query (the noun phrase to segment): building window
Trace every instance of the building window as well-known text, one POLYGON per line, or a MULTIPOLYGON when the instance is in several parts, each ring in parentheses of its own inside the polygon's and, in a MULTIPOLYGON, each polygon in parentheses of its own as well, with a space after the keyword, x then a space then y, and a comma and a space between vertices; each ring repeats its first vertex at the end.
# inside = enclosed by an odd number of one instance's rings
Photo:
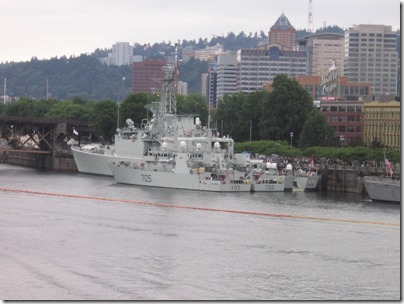
POLYGON ((347 132, 352 133, 356 132, 355 131, 355 127, 353 126, 348 126, 347 128, 347 132))

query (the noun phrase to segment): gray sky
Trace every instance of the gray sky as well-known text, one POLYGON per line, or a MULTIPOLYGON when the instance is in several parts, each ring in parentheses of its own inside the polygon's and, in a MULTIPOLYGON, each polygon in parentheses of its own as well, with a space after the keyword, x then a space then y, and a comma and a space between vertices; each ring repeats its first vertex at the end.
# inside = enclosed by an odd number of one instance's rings
MULTIPOLYGON (((220 36, 232 32, 237 34, 243 31, 247 34, 263 31, 267 34, 270 28, 283 12, 296 29, 308 29, 309 0, 249 0, 245 1, 225 0, 107 0, 0 0, 0 24, 2 39, 0 46, 0 62, 11 61, 26 61, 35 56, 39 59, 64 56, 77 56, 83 53, 91 53, 97 48, 110 48, 116 42, 142 43, 173 42, 185 39, 189 40, 203 38, 212 39, 212 34, 220 36)), ((400 0, 312 0, 313 29, 321 28, 325 25, 337 25, 345 29, 355 24, 376 24, 391 25, 394 31, 400 28, 400 0)))

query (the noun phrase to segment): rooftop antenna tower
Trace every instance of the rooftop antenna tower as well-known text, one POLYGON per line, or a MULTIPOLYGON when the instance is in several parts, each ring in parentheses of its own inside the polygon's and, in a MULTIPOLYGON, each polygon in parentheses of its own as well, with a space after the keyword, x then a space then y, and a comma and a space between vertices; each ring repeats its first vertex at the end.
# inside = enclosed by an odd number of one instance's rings
POLYGON ((313 23, 312 6, 312 0, 309 0, 309 6, 308 23, 308 32, 313 33, 313 23))

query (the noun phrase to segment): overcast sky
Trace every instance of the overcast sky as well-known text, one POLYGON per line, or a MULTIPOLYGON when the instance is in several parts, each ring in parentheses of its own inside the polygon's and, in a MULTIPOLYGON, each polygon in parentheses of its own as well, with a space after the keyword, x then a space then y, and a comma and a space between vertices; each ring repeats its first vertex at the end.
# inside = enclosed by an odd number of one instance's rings
MULTIPOLYGON (((0 0, 0 24, 2 39, 0 45, 0 62, 11 61, 26 61, 35 56, 39 59, 48 59, 52 57, 77 56, 83 53, 91 53, 97 48, 111 48, 115 42, 141 43, 172 42, 185 39, 189 40, 203 38, 211 39, 213 35, 226 35, 230 32, 237 34, 243 31, 247 34, 263 31, 267 34, 270 28, 283 12, 296 30, 308 28, 309 0, 172 0, 20 0, 0 0)), ((400 28, 400 0, 312 0, 313 29, 321 28, 325 25, 337 25, 345 29, 355 24, 376 24, 391 25, 394 31, 400 28)))

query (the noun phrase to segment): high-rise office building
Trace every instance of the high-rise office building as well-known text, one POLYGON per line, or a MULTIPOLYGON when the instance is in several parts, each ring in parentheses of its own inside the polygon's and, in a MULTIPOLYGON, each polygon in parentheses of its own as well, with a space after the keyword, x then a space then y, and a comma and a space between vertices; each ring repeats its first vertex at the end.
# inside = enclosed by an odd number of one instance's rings
POLYGON ((216 93, 217 91, 217 75, 216 62, 210 62, 209 65, 207 81, 207 97, 208 105, 211 107, 216 107, 217 105, 216 93))
POLYGON ((201 95, 206 98, 208 95, 208 73, 202 73, 201 76, 201 95))
POLYGON ((161 89, 161 82, 164 77, 165 73, 162 69, 165 64, 166 66, 167 61, 145 61, 143 62, 134 62, 132 69, 132 89, 133 93, 141 93, 139 92, 148 93, 153 93, 161 89))
POLYGON ((108 65, 115 65, 119 66, 124 65, 130 65, 132 64, 134 60, 133 55, 133 47, 127 42, 118 42, 112 46, 112 52, 108 53, 108 57, 104 58, 101 58, 100 61, 108 65))
POLYGON ((282 50, 278 44, 274 43, 270 43, 267 45, 268 49, 260 49, 240 50, 237 52, 238 72, 237 87, 238 91, 247 92, 254 92, 263 89, 264 84, 273 80, 276 75, 284 74, 290 77, 294 77, 307 74, 306 59, 306 51, 294 51, 282 50))
POLYGON ((350 81, 354 82, 371 83, 371 94, 376 96, 385 95, 397 95, 397 76, 398 70, 397 33, 393 32, 391 26, 379 25, 367 25, 361 24, 348 29, 345 33, 345 47, 344 74, 349 77, 350 81))
POLYGON ((343 74, 344 56, 344 35, 336 33, 319 33, 317 34, 312 34, 304 37, 298 40, 299 50, 306 50, 307 54, 307 71, 308 75, 323 76, 327 73, 330 67, 335 63, 343 74))
POLYGON ((286 47, 290 50, 296 50, 296 30, 291 24, 286 16, 282 12, 282 14, 271 28, 268 34, 268 43, 277 43, 282 45, 286 47))
POLYGON ((216 71, 217 75, 216 82, 217 82, 216 87, 216 100, 220 100, 227 94, 234 94, 238 92, 237 87, 237 58, 235 53, 228 53, 222 54, 217 56, 217 62, 216 71))
POLYGON ((307 74, 307 58, 306 51, 296 51, 296 31, 284 14, 282 14, 271 28, 269 32, 269 36, 268 43, 261 45, 256 49, 242 49, 237 52, 238 73, 237 86, 237 91, 248 92, 254 92, 258 90, 262 90, 265 83, 272 81, 275 76, 281 74, 285 74, 290 77, 294 77, 307 74))

